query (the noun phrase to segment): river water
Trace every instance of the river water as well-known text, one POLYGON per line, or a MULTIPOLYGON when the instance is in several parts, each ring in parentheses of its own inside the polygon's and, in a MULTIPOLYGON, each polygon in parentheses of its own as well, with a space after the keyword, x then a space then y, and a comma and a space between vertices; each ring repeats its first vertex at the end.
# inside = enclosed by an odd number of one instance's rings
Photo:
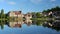
POLYGON ((5 22, 7 23, 1 22, 0 25, 0 34, 60 34, 60 28, 58 27, 51 27, 46 25, 42 25, 44 24, 42 23, 47 21, 23 21, 25 22, 21 21, 22 22, 18 21, 20 22, 5 22))

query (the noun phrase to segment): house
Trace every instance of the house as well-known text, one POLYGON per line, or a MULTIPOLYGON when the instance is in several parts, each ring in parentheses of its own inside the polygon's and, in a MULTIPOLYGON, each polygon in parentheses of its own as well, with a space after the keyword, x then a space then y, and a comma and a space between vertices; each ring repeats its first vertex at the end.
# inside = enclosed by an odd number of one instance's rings
POLYGON ((45 12, 44 11, 43 16, 50 16, 52 13, 52 11, 48 11, 50 12, 45 12))
POLYGON ((51 11, 47 14, 50 15, 52 14, 52 11, 51 11))
POLYGON ((30 13, 25 14, 24 16, 26 20, 30 20, 32 18, 32 14, 30 13))
POLYGON ((48 16, 48 13, 43 13, 43 16, 48 16))
POLYGON ((24 15, 23 15, 21 11, 12 11, 8 13, 10 15, 8 16, 15 20, 18 19, 18 20, 22 20, 24 15))
POLYGON ((60 11, 55 11, 52 13, 53 17, 58 18, 60 18, 60 11))

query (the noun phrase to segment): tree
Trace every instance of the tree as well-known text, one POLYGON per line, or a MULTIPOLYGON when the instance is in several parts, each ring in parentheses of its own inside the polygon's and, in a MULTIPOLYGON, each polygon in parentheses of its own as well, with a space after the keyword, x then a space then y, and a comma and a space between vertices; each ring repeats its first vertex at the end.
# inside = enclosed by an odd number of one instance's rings
POLYGON ((36 18, 36 12, 33 12, 31 13, 33 18, 36 18))
POLYGON ((43 13, 48 12, 45 10, 43 10, 43 13))
POLYGON ((2 16, 4 13, 4 9, 2 9, 1 12, 2 16))
POLYGON ((54 11, 52 12, 56 11, 60 11, 60 7, 58 6, 54 7, 56 8, 51 8, 51 11, 54 11))
POLYGON ((55 7, 50 9, 44 10, 43 9, 43 13, 49 13, 50 11, 55 12, 56 11, 60 11, 60 7, 58 6, 55 7))
POLYGON ((41 16, 40 12, 37 12, 36 14, 37 18, 40 18, 41 16))
POLYGON ((43 13, 48 13, 52 10, 50 9, 46 9, 48 10, 43 10, 43 13))
POLYGON ((2 18, 0 19, 5 21, 5 18, 4 9, 1 9, 1 15, 0 13, 1 17, 2 18))

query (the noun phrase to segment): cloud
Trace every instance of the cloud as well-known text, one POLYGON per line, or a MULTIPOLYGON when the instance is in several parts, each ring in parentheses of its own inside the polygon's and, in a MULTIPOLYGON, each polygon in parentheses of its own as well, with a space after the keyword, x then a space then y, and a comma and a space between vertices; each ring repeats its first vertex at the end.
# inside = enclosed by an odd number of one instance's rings
POLYGON ((17 3, 12 1, 11 2, 7 2, 9 3, 7 4, 14 5, 17 3))
POLYGON ((57 0, 51 0, 53 2, 57 0))
POLYGON ((35 4, 39 4, 42 0, 30 0, 31 2, 35 4))
POLYGON ((17 2, 6 0, 0 0, 0 4, 1 3, 12 5, 15 5, 16 3, 17 2))

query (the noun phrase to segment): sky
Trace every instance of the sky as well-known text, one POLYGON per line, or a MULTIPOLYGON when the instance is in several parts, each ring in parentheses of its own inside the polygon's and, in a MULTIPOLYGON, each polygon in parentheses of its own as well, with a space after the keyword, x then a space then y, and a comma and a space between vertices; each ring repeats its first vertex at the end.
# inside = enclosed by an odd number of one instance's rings
POLYGON ((19 10, 23 12, 23 13, 32 12, 42 12, 44 10, 52 8, 58 6, 60 6, 60 0, 0 0, 0 10, 3 9, 4 9, 5 13, 8 13, 10 11, 19 11, 19 10))

